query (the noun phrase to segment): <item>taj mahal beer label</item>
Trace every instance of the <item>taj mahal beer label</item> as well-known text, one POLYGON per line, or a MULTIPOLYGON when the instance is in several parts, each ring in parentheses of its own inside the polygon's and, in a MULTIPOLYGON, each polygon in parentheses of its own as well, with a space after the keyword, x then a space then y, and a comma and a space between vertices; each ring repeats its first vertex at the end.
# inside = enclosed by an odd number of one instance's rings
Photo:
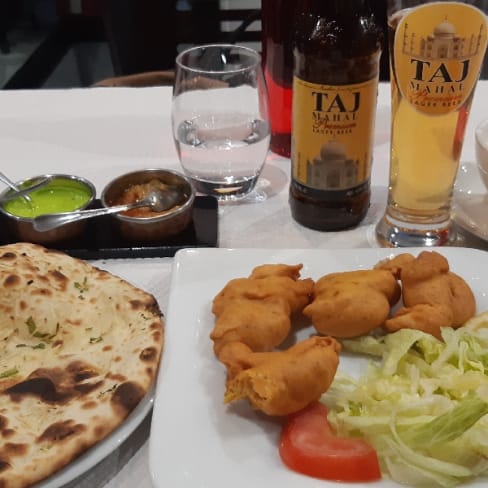
POLYGON ((435 2, 422 5, 406 12, 399 22, 394 38, 394 67, 397 85, 403 97, 418 111, 430 115, 443 115, 459 109, 470 95, 478 79, 484 56, 487 40, 487 22, 485 14, 473 6, 456 2, 435 2))
POLYGON ((347 85, 326 85, 311 83, 295 76, 293 82, 293 138, 292 142, 293 182, 304 193, 313 196, 314 192, 330 191, 337 198, 353 195, 362 191, 369 181, 371 169, 373 131, 377 92, 377 78, 362 83, 347 85))

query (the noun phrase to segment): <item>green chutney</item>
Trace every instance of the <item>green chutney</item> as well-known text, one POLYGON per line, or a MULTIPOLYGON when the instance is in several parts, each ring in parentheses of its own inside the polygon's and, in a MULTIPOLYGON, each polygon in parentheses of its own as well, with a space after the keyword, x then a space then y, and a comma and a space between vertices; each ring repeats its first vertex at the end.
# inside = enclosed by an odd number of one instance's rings
POLYGON ((24 198, 20 197, 6 202, 1 206, 9 213, 19 217, 32 218, 49 213, 67 212, 79 209, 89 202, 91 195, 90 189, 80 182, 75 180, 65 179, 54 179, 45 186, 30 193, 31 203, 27 202, 24 198))

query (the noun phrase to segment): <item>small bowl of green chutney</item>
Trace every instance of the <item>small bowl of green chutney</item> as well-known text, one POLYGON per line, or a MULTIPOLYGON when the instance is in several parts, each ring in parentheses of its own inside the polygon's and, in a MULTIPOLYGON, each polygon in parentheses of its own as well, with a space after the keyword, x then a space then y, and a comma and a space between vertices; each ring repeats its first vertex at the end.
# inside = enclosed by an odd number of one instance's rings
POLYGON ((74 222, 45 232, 36 231, 33 227, 33 219, 37 216, 50 213, 69 212, 88 208, 94 201, 96 197, 96 190, 93 184, 85 178, 63 174, 51 174, 37 176, 17 182, 16 186, 20 189, 24 189, 34 185, 46 176, 49 180, 47 184, 30 192, 28 200, 21 196, 16 197, 16 191, 8 189, 0 193, 0 212, 3 216, 13 240, 47 245, 68 242, 77 238, 86 230, 87 221, 74 222))

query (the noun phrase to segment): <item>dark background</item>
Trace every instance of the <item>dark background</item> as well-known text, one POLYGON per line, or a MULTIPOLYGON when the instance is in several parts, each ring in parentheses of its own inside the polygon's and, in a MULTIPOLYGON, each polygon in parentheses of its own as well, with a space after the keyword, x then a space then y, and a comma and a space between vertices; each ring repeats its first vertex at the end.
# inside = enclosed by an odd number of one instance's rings
MULTIPOLYGON (((260 50, 260 0, 0 0, 0 88, 5 89, 24 89, 86 87, 106 78, 148 71, 173 69, 175 54, 184 46, 209 42, 240 42, 260 50)), ((375 0, 371 2, 386 30, 385 0, 375 0)), ((382 79, 388 79, 387 53, 385 49, 382 62, 382 79)))
MULTIPOLYGON (((25 89, 87 87, 108 78, 150 71, 172 69, 177 52, 190 45, 214 42, 236 42, 261 50, 260 0, 0 0, 0 89, 25 89)), ((389 79, 386 14, 386 0, 369 0, 385 32, 380 78, 384 81, 389 79)), ((481 78, 488 78, 488 67, 486 61, 481 78)), ((290 12, 277 12, 276 15, 290 15, 290 12)))

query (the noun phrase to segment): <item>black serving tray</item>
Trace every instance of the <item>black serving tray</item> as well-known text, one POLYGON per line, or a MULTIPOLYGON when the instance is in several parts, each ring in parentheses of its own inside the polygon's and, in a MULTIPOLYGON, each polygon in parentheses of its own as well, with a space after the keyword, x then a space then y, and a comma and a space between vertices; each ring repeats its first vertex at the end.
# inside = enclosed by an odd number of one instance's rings
MULTIPOLYGON (((61 250, 73 257, 87 260, 121 258, 135 258, 172 257, 180 249, 191 247, 218 247, 218 204, 216 198, 209 196, 196 196, 194 204, 192 220, 186 229, 178 235, 159 243, 144 244, 139 246, 126 241, 113 226, 110 216, 105 216, 91 219, 87 221, 87 226, 84 234, 75 240, 48 246, 49 248, 61 250)), ((8 244, 15 242, 9 234, 4 221, 2 221, 0 229, 0 245, 8 244)), ((97 207, 101 205, 98 199, 93 206, 97 207)))

